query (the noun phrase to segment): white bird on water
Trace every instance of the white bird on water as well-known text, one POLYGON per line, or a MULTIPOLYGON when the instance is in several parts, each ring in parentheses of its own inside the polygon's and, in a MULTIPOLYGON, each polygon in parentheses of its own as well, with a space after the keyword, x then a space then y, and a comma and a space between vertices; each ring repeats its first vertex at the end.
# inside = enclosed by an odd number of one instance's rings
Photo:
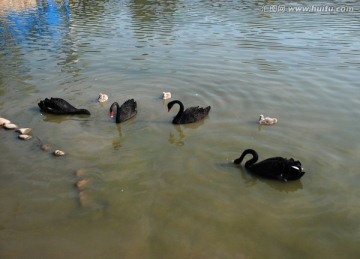
POLYGON ((269 125, 276 124, 278 122, 277 118, 263 117, 265 116, 261 114, 259 118, 259 124, 264 125, 269 125))

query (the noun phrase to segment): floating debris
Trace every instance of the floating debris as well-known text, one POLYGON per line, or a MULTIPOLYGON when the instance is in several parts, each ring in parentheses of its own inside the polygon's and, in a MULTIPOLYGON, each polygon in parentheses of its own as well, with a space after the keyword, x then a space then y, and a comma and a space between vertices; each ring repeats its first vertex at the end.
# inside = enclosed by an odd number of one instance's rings
POLYGON ((259 118, 259 124, 264 125, 269 125, 276 124, 278 122, 277 118, 263 117, 265 116, 261 114, 259 118))
POLYGON ((64 156, 65 154, 65 152, 60 150, 55 150, 54 153, 55 156, 64 156))
POLYGON ((4 128, 10 130, 16 129, 17 127, 17 125, 11 123, 7 123, 3 125, 4 128))
POLYGON ((17 137, 20 139, 24 140, 28 140, 32 138, 32 136, 25 134, 21 134, 17 137))
POLYGON ((9 124, 12 123, 8 120, 4 118, 0 118, 0 126, 3 126, 5 124, 9 124))
POLYGON ((171 97, 171 93, 169 92, 163 92, 163 99, 165 100, 166 99, 170 99, 171 97))
POLYGON ((102 103, 102 102, 106 102, 108 99, 108 95, 101 93, 99 93, 99 96, 98 101, 102 103))
POLYGON ((21 129, 17 129, 16 132, 23 134, 29 134, 27 133, 31 132, 32 128, 19 128, 21 129))

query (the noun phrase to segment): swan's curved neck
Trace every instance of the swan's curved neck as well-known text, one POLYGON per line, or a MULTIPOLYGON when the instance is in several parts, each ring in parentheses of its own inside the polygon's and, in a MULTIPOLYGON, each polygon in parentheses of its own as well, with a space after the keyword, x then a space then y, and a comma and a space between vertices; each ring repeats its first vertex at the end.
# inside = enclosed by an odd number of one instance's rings
POLYGON ((113 115, 115 111, 115 106, 116 108, 116 122, 120 122, 120 107, 118 103, 116 102, 115 102, 111 105, 110 110, 110 116, 114 116, 113 115))
POLYGON ((174 105, 175 103, 178 104, 179 104, 180 108, 177 114, 174 119, 175 120, 181 118, 182 115, 184 111, 184 107, 183 103, 177 100, 173 101, 174 105))
POLYGON ((245 168, 249 168, 252 165, 256 163, 258 159, 258 155, 256 151, 252 149, 246 149, 239 158, 234 161, 235 164, 240 164, 243 160, 247 154, 251 154, 253 157, 245 163, 245 168))

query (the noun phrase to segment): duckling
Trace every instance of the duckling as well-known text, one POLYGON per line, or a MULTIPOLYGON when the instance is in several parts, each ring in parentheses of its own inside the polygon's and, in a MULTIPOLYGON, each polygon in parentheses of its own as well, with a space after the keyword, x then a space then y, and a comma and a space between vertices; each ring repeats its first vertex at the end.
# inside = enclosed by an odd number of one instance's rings
POLYGON ((99 96, 98 101, 102 103, 102 102, 106 102, 108 99, 108 95, 101 93, 99 93, 99 96))
POLYGON ((171 97, 171 92, 163 92, 163 98, 164 100, 172 98, 171 97))
POLYGON ((12 123, 8 120, 4 118, 0 118, 0 126, 3 126, 5 124, 9 124, 12 123))
POLYGON ((263 117, 265 116, 261 114, 259 118, 259 124, 264 125, 269 125, 276 124, 278 122, 277 118, 263 117))

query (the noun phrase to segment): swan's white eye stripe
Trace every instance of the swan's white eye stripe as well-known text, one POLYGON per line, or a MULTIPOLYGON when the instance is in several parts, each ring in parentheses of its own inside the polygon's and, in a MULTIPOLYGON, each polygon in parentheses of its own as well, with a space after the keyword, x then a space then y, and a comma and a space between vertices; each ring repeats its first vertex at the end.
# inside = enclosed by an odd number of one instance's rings
POLYGON ((299 167, 294 166, 290 166, 293 168, 299 171, 300 170, 299 167))

